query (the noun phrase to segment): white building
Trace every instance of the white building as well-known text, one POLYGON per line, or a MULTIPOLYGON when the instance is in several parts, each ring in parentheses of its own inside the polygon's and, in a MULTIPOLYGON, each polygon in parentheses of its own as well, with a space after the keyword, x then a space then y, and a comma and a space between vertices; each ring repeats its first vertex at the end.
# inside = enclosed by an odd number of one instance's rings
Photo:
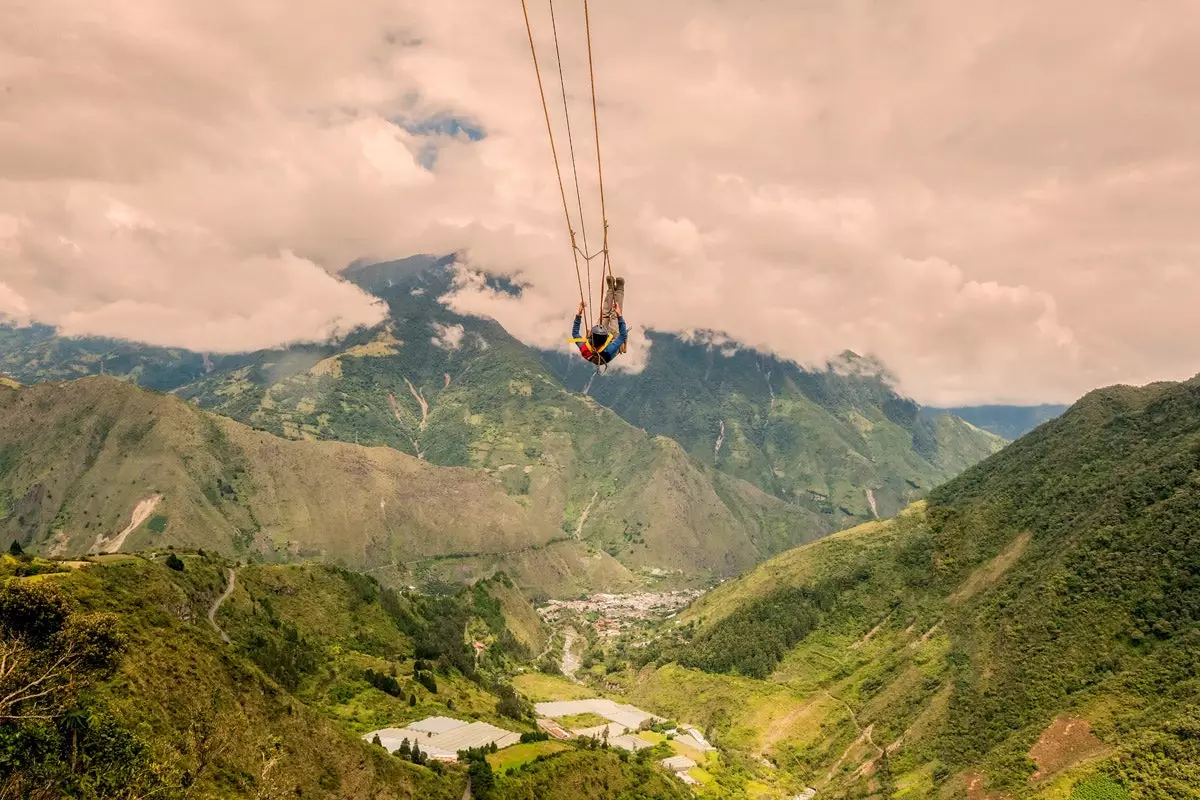
POLYGON ((481 722, 467 722, 445 717, 431 717, 408 725, 402 728, 386 728, 364 734, 362 738, 371 744, 377 734, 383 747, 390 753, 395 753, 406 738, 410 745, 416 744, 423 753, 436 760, 457 761, 457 751, 496 744, 498 750, 520 742, 520 734, 481 722))
POLYGON ((662 760, 660 763, 669 770, 676 773, 684 772, 697 766, 696 762, 686 756, 678 755, 662 760))

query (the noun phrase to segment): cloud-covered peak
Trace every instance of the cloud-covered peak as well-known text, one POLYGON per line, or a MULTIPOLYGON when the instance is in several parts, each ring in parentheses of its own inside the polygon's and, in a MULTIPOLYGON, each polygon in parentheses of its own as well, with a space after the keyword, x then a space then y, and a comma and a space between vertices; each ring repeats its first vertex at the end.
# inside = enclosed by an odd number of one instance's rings
MULTIPOLYGON (((625 310, 635 333, 623 366, 636 370, 645 356, 638 332, 714 330, 743 345, 816 367, 848 349, 878 356, 917 400, 937 404, 1072 400, 1094 385, 1191 376, 1200 357, 1193 321, 1200 291, 1195 224, 1200 152, 1196 137, 1200 7, 1180 0, 1138 5, 1102 0, 1087 5, 946 0, 811 5, 769 0, 748 14, 729 3, 614 0, 591 9, 610 243, 615 271, 629 279, 625 310)), ((103 334, 212 351, 251 349, 375 323, 384 311, 369 295, 332 277, 350 262, 458 251, 463 266, 512 282, 461 281, 449 300, 457 310, 494 317, 530 345, 563 348, 579 293, 521 9, 488 0, 463 0, 450 6, 413 0, 189 2, 46 0, 16 5, 0 32, 0 316, 56 324, 65 332, 103 334)), ((590 250, 601 234, 581 7, 556 6, 590 250)), ((547 8, 535 0, 529 5, 571 209, 575 199, 547 8)))

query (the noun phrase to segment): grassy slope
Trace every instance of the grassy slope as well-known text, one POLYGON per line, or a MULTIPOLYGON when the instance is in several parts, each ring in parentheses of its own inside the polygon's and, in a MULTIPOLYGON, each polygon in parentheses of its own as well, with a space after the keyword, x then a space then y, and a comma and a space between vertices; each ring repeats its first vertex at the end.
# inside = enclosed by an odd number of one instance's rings
MULTIPOLYGON (((462 777, 441 778, 361 743, 350 726, 334 722, 317 701, 307 702, 284 690, 246 657, 240 643, 253 623, 237 606, 245 604, 247 594, 268 593, 278 600, 289 597, 304 609, 294 617, 308 623, 303 631, 343 654, 333 663, 334 674, 344 674, 342 665, 354 640, 370 636, 402 646, 406 643, 375 607, 350 610, 348 588, 334 576, 307 568, 254 567, 243 570, 229 610, 223 606, 218 620, 234 639, 235 647, 226 648, 204 618, 208 605, 224 587, 223 563, 185 555, 183 573, 135 556, 50 577, 87 610, 117 611, 131 643, 122 670, 101 692, 122 719, 153 745, 157 760, 175 775, 185 770, 197 778, 197 788, 204 797, 460 798, 462 777)), ((380 693, 360 682, 354 686, 364 701, 380 693)))
POLYGON ((343 559, 350 565, 376 567, 453 553, 507 552, 551 542, 562 533, 530 521, 528 512, 488 475, 477 470, 436 468, 387 448, 366 448, 332 442, 293 442, 250 430, 231 421, 202 413, 175 398, 150 393, 107 378, 90 378, 63 385, 41 384, 18 391, 0 390, 0 453, 0 483, 11 507, 2 524, 5 536, 69 554, 92 551, 98 534, 111 538, 126 526, 135 504, 158 493, 165 496, 154 514, 167 519, 160 534, 147 521, 126 539, 123 550, 170 544, 207 547, 243 556, 253 552, 266 559, 314 555, 343 559))
POLYGON ((516 638, 533 654, 540 653, 547 644, 549 637, 549 631, 534 608, 513 583, 499 577, 488 584, 488 593, 498 602, 507 626, 516 638))
POLYGON ((691 463, 673 443, 634 430, 607 411, 563 393, 565 409, 553 407, 564 419, 557 433, 548 425, 537 445, 513 445, 507 456, 493 449, 486 462, 520 460, 511 469, 434 467, 389 448, 286 440, 199 412, 185 403, 105 378, 89 378, 61 385, 43 384, 0 395, 0 412, 8 421, 0 438, 12 464, 1 478, 17 510, 2 523, 11 537, 69 554, 93 549, 97 535, 113 536, 124 527, 136 503, 160 493, 166 496, 155 513, 169 521, 160 535, 143 526, 131 534, 124 549, 172 542, 273 559, 291 555, 341 558, 354 567, 390 567, 396 579, 409 579, 409 568, 447 575, 505 569, 527 587, 550 595, 636 584, 632 571, 651 566, 695 576, 732 574, 793 543, 811 539, 827 530, 825 521, 691 463), (572 541, 590 504, 580 541, 572 541), (513 475, 528 480, 514 488, 513 475))
POLYGON ((634 428, 608 409, 564 389, 535 354, 491 321, 453 315, 435 300, 450 284, 442 272, 404 278, 390 289, 375 276, 354 276, 389 302, 392 318, 381 328, 360 333, 343 344, 338 355, 323 359, 290 351, 260 354, 256 364, 235 372, 218 372, 178 392, 204 407, 279 434, 388 445, 444 466, 472 466, 492 473, 533 518, 572 537, 577 535, 633 572, 651 568, 703 576, 737 574, 764 557, 832 530, 835 520, 755 491, 686 456, 674 443, 634 428))
MULTIPOLYGON (((643 372, 630 377, 616 372, 592 383, 590 393, 634 424, 677 440, 693 457, 758 486, 769 493, 828 514, 841 526, 873 517, 866 489, 871 489, 880 516, 888 516, 934 486, 997 450, 1002 440, 945 415, 929 418, 913 403, 897 396, 883 378, 861 367, 866 363, 852 358, 844 365, 813 373, 776 358, 749 350, 727 353, 716 347, 683 341, 671 335, 653 334, 649 343, 637 345, 651 347, 649 363, 643 372)), ((558 355, 546 355, 546 361, 571 388, 582 389, 590 377, 585 365, 558 355)))
POLYGON ((765 753, 779 765, 771 780, 812 784, 828 797, 855 797, 869 791, 905 791, 902 797, 938 797, 978 796, 1083 798, 1105 773, 1135 798, 1200 796, 1200 749, 1195 746, 1200 600, 1195 583, 1200 495, 1200 386, 1168 383, 1137 390, 1121 387, 1092 393, 1064 415, 934 493, 928 508, 918 506, 893 521, 867 525, 777 557, 742 579, 719 587, 683 615, 703 634, 720 629, 722 620, 789 585, 811 586, 837 575, 851 580, 816 630, 790 651, 766 682, 664 666, 625 677, 635 702, 712 725, 716 739, 742 753, 765 753), (1040 764, 1027 755, 1048 730, 1066 757, 1040 764), (1066 713, 1088 722, 1097 740, 1077 727, 1074 741, 1050 725, 1066 713))

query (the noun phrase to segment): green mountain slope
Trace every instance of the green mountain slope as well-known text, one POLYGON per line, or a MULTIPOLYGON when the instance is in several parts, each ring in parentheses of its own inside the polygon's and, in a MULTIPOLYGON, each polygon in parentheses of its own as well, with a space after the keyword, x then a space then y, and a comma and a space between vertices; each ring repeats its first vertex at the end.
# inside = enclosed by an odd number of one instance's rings
MULTIPOLYGON (((284 438, 337 441, 392 448, 438 466, 481 469, 505 489, 498 516, 533 531, 524 541, 488 534, 483 523, 465 541, 450 535, 447 548, 391 547, 376 533, 336 537, 348 563, 374 569, 403 559, 418 575, 458 579, 505 569, 524 586, 559 593, 632 586, 645 580, 700 581, 737 574, 768 556, 858 521, 889 513, 998 447, 999 441, 949 416, 927 419, 916 406, 895 396, 880 378, 845 369, 815 375, 748 353, 714 359, 715 390, 700 370, 701 349, 680 354, 677 368, 659 357, 675 345, 656 343, 650 372, 633 380, 604 377, 597 385, 624 387, 641 405, 607 401, 643 428, 634 427, 604 406, 565 389, 538 354, 511 337, 495 321, 454 315, 437 301, 452 285, 451 259, 418 258, 352 267, 346 276, 387 301, 391 314, 384 324, 331 343, 217 358, 97 340, 57 340, 40 333, 5 357, 14 375, 25 381, 122 368, 126 379, 168 389, 192 404, 284 438), (715 439, 723 425, 729 430, 718 449, 715 439)), ((280 546, 301 518, 282 509, 256 522, 222 513, 230 524, 213 528, 245 540, 258 524, 280 546)), ((334 530, 381 524, 365 499, 364 493, 339 488, 330 503, 344 509, 334 530)), ((311 552, 327 551, 319 534, 301 543, 311 552)), ((104 513, 124 516, 146 494, 104 513)), ((269 458, 270 447, 256 444, 251 450, 269 458)))
POLYGON ((211 356, 180 349, 161 348, 137 343, 97 337, 68 338, 57 335, 53 327, 41 325, 19 328, 0 324, 0 373, 5 373, 24 383, 66 380, 100 374, 118 376, 148 388, 166 391, 200 379, 218 366, 233 368, 246 357, 236 355, 211 356))
POLYGON ((716 741, 748 756, 764 755, 777 767, 758 771, 779 786, 815 786, 823 797, 1130 798, 1200 797, 1200 703, 1200 582, 1200 387, 1195 382, 1093 391, 1068 411, 937 490, 894 520, 871 523, 784 554, 699 599, 681 618, 680 626, 634 660, 649 668, 625 675, 633 702, 692 719, 708 719, 716 741))
POLYGON ((837 518, 772 497, 689 458, 670 440, 641 431, 590 399, 570 393, 548 373, 537 354, 507 334, 495 321, 452 315, 436 299, 449 288, 450 272, 440 269, 418 271, 407 264, 364 267, 349 276, 387 300, 392 314, 384 326, 352 336, 334 352, 277 352, 257 354, 255 363, 232 372, 218 371, 176 393, 203 407, 286 437, 323 438, 387 445, 441 466, 466 466, 489 471, 541 523, 607 554, 635 573, 726 576, 741 572, 764 557, 835 529, 837 518))
POLYGON ((512 451, 511 455, 534 463, 507 470, 434 466, 390 448, 283 439, 201 411, 179 399, 142 390, 110 378, 89 378, 71 382, 0 390, 0 532, 34 550, 51 555, 138 549, 148 546, 198 546, 241 557, 275 561, 312 557, 341 560, 390 580, 467 579, 506 569, 523 587, 554 596, 637 584, 633 570, 683 571, 687 576, 734 574, 765 555, 825 532, 821 521, 736 481, 698 469, 671 441, 647 437, 604 411, 577 400, 578 428, 591 429, 589 437, 546 433, 536 458, 512 451), (584 479, 593 496, 579 499, 584 479), (605 456, 590 472, 588 457, 605 456))
MULTIPOLYGON (((632 377, 611 373, 591 382, 592 370, 582 361, 559 354, 535 354, 492 321, 454 315, 437 301, 451 287, 453 258, 417 256, 396 262, 354 265, 344 276, 389 303, 390 317, 385 325, 324 345, 307 345, 243 355, 215 357, 99 339, 58 340, 46 329, 0 329, 4 355, 0 367, 23 382, 96 374, 101 369, 153 388, 175 391, 203 407, 281 435, 386 445, 443 465, 510 469, 531 464, 525 445, 540 438, 551 417, 561 422, 566 385, 577 392, 589 386, 591 395, 637 427, 677 440, 694 459, 751 482, 767 493, 829 517, 832 528, 893 513, 906 502, 994 451, 1001 443, 956 419, 921 413, 916 405, 895 395, 873 364, 854 357, 817 374, 745 349, 729 355, 667 335, 651 334, 652 356, 646 373, 632 377)), ((585 489, 572 502, 583 503, 594 494, 585 489)))
MULTIPOLYGON (((27 621, 46 626, 48 607, 68 610, 61 628, 67 632, 106 619, 120 647, 114 670, 94 673, 87 686, 63 676, 52 695, 20 703, 15 710, 41 717, 5 722, 0 760, 0 781, 12 796, 46 797, 283 798, 460 798, 466 779, 458 770, 442 775, 389 756, 359 740, 354 726, 336 720, 352 703, 362 713, 386 715, 386 700, 408 713, 408 706, 370 686, 363 670, 397 660, 402 684, 411 690, 411 641, 376 603, 363 602, 359 583, 319 568, 281 572, 279 568, 241 570, 232 598, 220 607, 217 619, 234 643, 227 648, 204 615, 227 583, 225 564, 185 554, 178 570, 140 558, 128 557, 59 574, 12 580, 0 587, 6 639, 31 657, 48 647, 27 621), (316 625, 294 611, 298 602, 322 610, 316 625), (340 705, 321 687, 336 684, 340 705), (320 624, 333 621, 333 633, 320 624)), ((451 670, 442 680, 445 697, 483 693, 451 670)), ((426 699, 414 712, 434 706, 426 699)))
POLYGON ((369 731, 435 716, 482 721, 524 734, 537 729, 529 705, 512 692, 506 678, 532 656, 505 620, 537 615, 504 575, 449 594, 426 595, 388 590, 368 576, 325 565, 236 565, 204 553, 160 552, 105 557, 71 565, 11 556, 0 557, 0 624, 4 695, 0 697, 0 788, 7 796, 105 798, 347 798, 457 800, 465 794, 469 774, 477 798, 586 797, 602 800, 687 797, 686 789, 649 760, 575 744, 487 781, 465 763, 411 763, 362 740, 369 731), (470 643, 486 644, 477 655, 470 643))
POLYGON ((650 348, 649 362, 642 373, 628 376, 614 371, 593 379, 595 370, 580 359, 557 354, 545 354, 546 361, 569 387, 588 393, 632 423, 676 440, 694 457, 748 481, 778 497, 833 516, 840 525, 893 514, 906 503, 999 449, 1004 442, 949 415, 925 415, 917 404, 899 397, 890 387, 879 366, 849 353, 820 373, 803 370, 793 363, 750 350, 727 351, 718 346, 686 342, 672 335, 651 333, 645 346, 650 348))

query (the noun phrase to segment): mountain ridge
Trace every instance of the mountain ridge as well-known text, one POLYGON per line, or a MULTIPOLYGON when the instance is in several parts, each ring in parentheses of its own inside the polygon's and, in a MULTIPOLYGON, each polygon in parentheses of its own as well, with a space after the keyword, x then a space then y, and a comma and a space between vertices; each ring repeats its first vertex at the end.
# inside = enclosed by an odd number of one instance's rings
POLYGON ((893 519, 871 522, 784 553, 699 598, 653 643, 626 668, 603 677, 627 690, 633 699, 691 719, 711 718, 713 740, 752 758, 762 757, 797 782, 833 799, 897 793, 914 798, 986 797, 992 800, 1195 797, 1200 783, 1200 752, 1193 735, 1200 713, 1195 700, 1200 663, 1200 551, 1193 546, 1200 534, 1200 385, 1159 382, 1145 387, 1110 387, 1090 392, 1063 414, 940 487, 893 519))
POLYGON ((883 366, 848 351, 819 372, 802 369, 796 363, 750 349, 701 341, 690 342, 670 334, 648 332, 648 363, 636 376, 612 372, 593 382, 586 365, 570 355, 543 352, 543 360, 567 386, 590 394, 635 425, 679 441, 687 452, 780 498, 833 515, 843 525, 892 514, 925 491, 1003 446, 1002 439, 947 414, 931 415, 914 402, 897 395, 883 366))
POLYGON ((469 579, 505 569, 527 588, 558 595, 599 588, 629 587, 648 581, 650 573, 680 571, 682 580, 737 573, 797 539, 825 533, 820 521, 724 476, 706 476, 669 440, 622 433, 615 444, 622 491, 594 498, 596 508, 618 508, 622 518, 563 527, 559 477, 570 463, 538 462, 526 473, 528 484, 514 489, 506 471, 437 466, 386 447, 367 447, 333 441, 286 440, 198 409, 180 399, 139 389, 111 378, 95 377, 64 384, 43 384, 0 391, 0 529, 23 545, 55 556, 171 543, 273 561, 313 557, 340 559, 357 568, 375 570, 393 582, 444 578, 469 579), (128 525, 130 511, 141 505, 145 512, 128 525))

